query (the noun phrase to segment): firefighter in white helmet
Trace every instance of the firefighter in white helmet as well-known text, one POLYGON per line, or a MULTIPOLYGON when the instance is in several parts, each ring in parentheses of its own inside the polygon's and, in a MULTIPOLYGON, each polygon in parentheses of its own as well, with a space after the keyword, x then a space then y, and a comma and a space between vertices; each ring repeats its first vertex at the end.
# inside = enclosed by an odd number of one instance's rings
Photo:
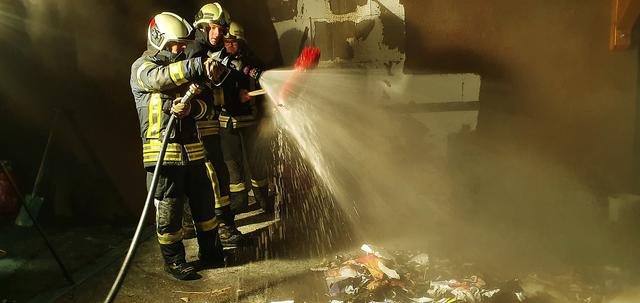
POLYGON ((184 246, 182 242, 182 217, 184 197, 188 197, 193 212, 199 247, 200 264, 209 267, 224 265, 224 256, 217 232, 218 222, 212 206, 212 192, 204 162, 205 157, 203 145, 197 137, 195 120, 207 114, 207 106, 205 102, 197 100, 191 104, 182 105, 177 97, 186 90, 190 81, 208 81, 219 78, 220 71, 218 67, 205 57, 186 58, 183 51, 190 39, 192 28, 184 19, 173 13, 163 12, 151 19, 148 27, 147 42, 148 48, 132 65, 130 83, 138 114, 143 150, 143 161, 147 174, 147 187, 150 184, 154 167, 160 152, 163 137, 171 114, 177 115, 180 119, 171 134, 155 194, 157 235, 165 265, 165 271, 181 281, 199 278, 196 268, 186 263, 184 246))
MULTIPOLYGON (((273 197, 269 195, 269 184, 267 176, 266 154, 270 146, 266 140, 269 136, 259 135, 264 129, 258 127, 259 118, 263 112, 262 106, 263 97, 252 98, 248 95, 248 91, 259 89, 259 83, 253 79, 236 73, 234 79, 234 83, 222 86, 223 105, 219 119, 220 123, 223 154, 230 174, 230 188, 231 206, 234 211, 240 211, 248 206, 248 190, 252 189, 256 201, 266 213, 270 213, 274 211, 273 197), (250 177, 250 184, 245 174, 245 167, 249 167, 250 177), (245 157, 242 155, 246 155, 248 163, 244 161, 245 157)), ((233 62, 234 66, 240 70, 247 66, 262 68, 262 63, 250 50, 247 43, 243 27, 236 22, 232 22, 224 41, 224 48, 219 56, 233 62)))
MULTIPOLYGON (((222 243, 226 246, 236 246, 245 242, 243 237, 236 227, 234 220, 234 214, 230 209, 229 188, 229 173, 224 161, 220 140, 218 115, 220 110, 220 97, 214 94, 215 90, 210 87, 204 87, 201 96, 209 107, 208 113, 197 121, 198 131, 205 148, 208 160, 207 166, 215 197, 215 213, 221 221, 219 232, 222 243)), ((195 40, 187 46, 185 52, 188 58, 211 55, 223 48, 223 40, 230 24, 229 15, 218 2, 204 5, 198 12, 194 24, 196 28, 195 40)))

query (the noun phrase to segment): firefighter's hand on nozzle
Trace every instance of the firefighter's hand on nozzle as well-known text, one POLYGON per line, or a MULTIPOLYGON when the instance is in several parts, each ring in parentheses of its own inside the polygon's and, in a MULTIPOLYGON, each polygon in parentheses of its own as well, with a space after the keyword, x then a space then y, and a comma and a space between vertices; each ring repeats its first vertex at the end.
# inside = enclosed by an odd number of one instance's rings
POLYGON ((181 119, 189 115, 191 108, 190 103, 183 103, 181 102, 182 98, 180 97, 174 100, 171 108, 171 112, 181 119))
POLYGON ((225 71, 225 67, 221 64, 212 58, 208 58, 204 63, 205 70, 208 77, 212 80, 216 81, 223 75, 225 71))
POLYGON ((201 93, 202 91, 202 87, 199 85, 195 83, 194 83, 190 85, 189 90, 190 91, 195 95, 197 95, 201 93))
POLYGON ((239 99, 241 103, 245 103, 251 100, 251 96, 249 95, 249 91, 245 89, 240 89, 239 94, 239 99))

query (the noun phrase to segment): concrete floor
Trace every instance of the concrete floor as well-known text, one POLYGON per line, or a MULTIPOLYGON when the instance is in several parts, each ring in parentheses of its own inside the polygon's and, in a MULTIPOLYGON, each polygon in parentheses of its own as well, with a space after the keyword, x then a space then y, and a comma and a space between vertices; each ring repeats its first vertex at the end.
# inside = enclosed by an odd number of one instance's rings
MULTIPOLYGON (((252 237, 255 246, 227 251, 238 258, 235 264, 227 268, 200 271, 202 278, 195 281, 176 281, 163 272, 161 259, 153 232, 147 232, 145 240, 141 243, 133 265, 115 302, 284 302, 291 300, 298 302, 327 302, 331 300, 327 296, 322 273, 312 272, 308 269, 324 262, 318 258, 300 258, 279 256, 272 259, 264 252, 274 251, 273 246, 287 247, 273 235, 280 223, 258 210, 243 214, 240 218, 241 230, 252 237), (272 247, 266 247, 264 243, 270 243, 272 247)), ((40 277, 30 276, 30 280, 23 280, 12 282, 13 287, 28 289, 36 285, 43 285, 42 280, 57 281, 49 285, 53 290, 28 301, 19 299, 14 302, 56 302, 60 303, 83 302, 102 302, 108 291, 121 264, 126 244, 111 250, 103 259, 110 259, 109 263, 96 270, 103 263, 100 259, 74 272, 74 279, 80 282, 75 287, 63 288, 64 282, 60 276, 54 269, 41 273, 40 277)), ((545 281, 537 276, 521 275, 524 288, 532 293, 540 291, 550 295, 538 296, 527 302, 573 302, 573 293, 565 284, 575 288, 577 284, 569 277, 545 281), (565 300, 554 300, 551 296, 565 300)), ((195 240, 185 240, 188 260, 195 260, 197 252, 195 240)), ((495 268, 474 265, 474 272, 501 272, 495 268)), ((602 276, 593 272, 586 274, 591 280, 604 280, 602 276)), ((450 264, 463 264, 466 271, 468 266, 462 259, 451 259, 450 264)), ((389 241, 382 247, 402 247, 389 241)), ((451 255, 448 253, 440 252, 435 255, 451 255)), ((613 279, 618 283, 623 281, 613 279)))
MULTIPOLYGON (((117 302, 243 302, 263 292, 271 286, 298 276, 303 276, 309 272, 308 268, 318 262, 315 260, 269 260, 257 261, 238 266, 220 269, 201 271, 202 279, 194 281, 177 281, 170 278, 162 271, 160 258, 154 243, 148 241, 141 247, 139 257, 129 273, 116 301, 117 302)), ((57 302, 61 303, 80 302, 102 302, 107 293, 116 273, 117 266, 111 266, 104 272, 88 280, 68 293, 57 302)))
MULTIPOLYGON (((329 302, 321 273, 312 272, 308 269, 324 261, 318 258, 296 257, 302 237, 283 239, 281 221, 265 214, 254 205, 252 211, 238 215, 237 222, 240 230, 251 238, 253 246, 227 250, 229 254, 236 257, 231 267, 201 271, 202 278, 195 281, 176 281, 163 271, 161 258, 152 225, 147 229, 116 302, 275 302, 291 300, 298 302, 329 302)), ((13 274, 3 276, 0 286, 0 299, 13 299, 7 302, 46 302, 73 303, 102 302, 109 290, 119 268, 129 243, 128 239, 132 234, 131 228, 104 227, 96 229, 76 230, 52 236, 52 241, 59 250, 77 283, 74 287, 66 287, 64 279, 46 250, 40 249, 36 257, 32 256, 14 269, 13 274)), ((445 243, 454 244, 447 238, 439 239, 422 237, 421 243, 412 242, 415 247, 408 246, 407 242, 399 237, 392 241, 381 243, 381 247, 406 248, 426 251, 437 257, 453 257, 450 264, 465 264, 469 259, 481 261, 472 272, 499 274, 505 278, 521 277, 527 289, 537 290, 542 289, 559 297, 566 296, 567 287, 560 283, 551 290, 550 283, 541 281, 556 281, 552 279, 539 279, 546 271, 528 267, 517 270, 511 262, 469 256, 455 259, 461 254, 458 245, 449 249, 445 243), (540 276, 530 276, 532 272, 544 273, 540 276)), ((38 237, 17 234, 6 241, 21 241, 23 249, 38 244, 38 237)), ((188 261, 196 261, 197 247, 195 239, 185 240, 188 261)), ((9 251, 8 255, 0 260, 3 270, 11 269, 7 262, 16 261, 17 251, 9 251)), ((584 272, 596 284, 606 280, 602 273, 595 272, 584 272)), ((606 278, 616 281, 615 285, 632 284, 636 279, 624 278, 606 278)), ((561 268, 556 263, 553 267, 559 272, 572 272, 571 268, 561 268)), ((351 249, 356 251, 360 243, 353 242, 351 249)), ((331 257, 339 252, 332 251, 324 256, 331 257)), ((533 302, 560 302, 542 299, 533 302)))
MULTIPOLYGON (((21 228, 11 224, 2 227, 0 242, 0 248, 6 251, 5 255, 0 258, 0 303, 5 301, 12 302, 26 302, 39 294, 46 293, 51 290, 65 287, 67 283, 62 274, 60 269, 39 235, 33 228, 21 228)), ((100 257, 111 251, 132 234, 132 227, 97 226, 89 227, 57 228, 45 227, 50 242, 60 257, 62 262, 69 272, 73 273, 74 279, 78 280, 86 270, 95 267, 96 262, 100 257)))
MULTIPOLYGON (((268 245, 278 245, 277 233, 279 221, 263 214, 261 210, 255 210, 238 216, 237 220, 240 230, 245 234, 250 236, 254 244, 249 246, 226 251, 236 259, 230 267, 200 271, 202 278, 194 281, 178 281, 168 276, 162 269, 162 262, 155 237, 151 234, 140 245, 133 263, 118 296, 116 302, 264 302, 267 297, 279 300, 288 299, 289 293, 271 293, 267 290, 274 285, 300 277, 307 279, 310 273, 309 269, 321 261, 317 259, 287 257, 270 260, 269 252, 273 251, 268 245)), ((66 290, 66 293, 53 302, 63 303, 80 302, 102 302, 109 290, 122 261, 121 257, 116 259, 104 270, 76 286, 66 290)), ((196 261, 197 245, 195 239, 185 240, 188 261, 196 261)))

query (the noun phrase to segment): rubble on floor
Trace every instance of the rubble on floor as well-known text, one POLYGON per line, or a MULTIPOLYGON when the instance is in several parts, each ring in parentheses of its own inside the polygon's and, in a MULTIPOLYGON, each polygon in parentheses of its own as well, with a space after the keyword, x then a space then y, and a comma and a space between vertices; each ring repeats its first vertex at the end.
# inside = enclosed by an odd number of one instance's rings
MULTIPOLYGON (((484 302, 502 303, 531 302, 541 302, 532 298, 538 298, 548 288, 542 287, 553 285, 552 281, 545 281, 534 275, 525 277, 528 288, 537 283, 539 287, 532 287, 530 293, 523 289, 523 282, 518 279, 488 281, 480 274, 471 275, 459 273, 467 271, 447 260, 434 260, 427 254, 422 252, 402 250, 388 251, 365 243, 358 254, 350 256, 338 255, 333 259, 310 269, 316 272, 322 272, 326 283, 328 300, 332 303, 387 302, 479 303, 484 302)), ((603 297, 596 295, 598 289, 584 285, 579 285, 574 278, 572 283, 568 282, 561 297, 557 295, 546 295, 546 297, 560 299, 564 302, 601 303, 603 297)), ((472 264, 463 264, 462 268, 466 266, 472 264)))

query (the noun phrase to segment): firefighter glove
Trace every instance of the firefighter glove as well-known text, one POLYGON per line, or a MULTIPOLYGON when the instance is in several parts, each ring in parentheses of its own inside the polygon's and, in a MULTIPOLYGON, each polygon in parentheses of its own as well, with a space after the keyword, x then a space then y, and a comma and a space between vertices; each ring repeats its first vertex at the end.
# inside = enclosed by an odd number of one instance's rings
POLYGON ((239 98, 241 103, 245 103, 251 100, 251 96, 249 94, 248 90, 244 89, 240 89, 239 94, 239 98))
POLYGON ((216 81, 218 81, 221 76, 225 71, 225 67, 221 64, 212 58, 208 58, 204 63, 205 70, 209 79, 216 81))
POLYGON ((189 102, 183 103, 181 102, 182 98, 181 97, 174 99, 171 109, 171 113, 175 114, 177 117, 181 119, 189 115, 191 108, 190 104, 189 102))

